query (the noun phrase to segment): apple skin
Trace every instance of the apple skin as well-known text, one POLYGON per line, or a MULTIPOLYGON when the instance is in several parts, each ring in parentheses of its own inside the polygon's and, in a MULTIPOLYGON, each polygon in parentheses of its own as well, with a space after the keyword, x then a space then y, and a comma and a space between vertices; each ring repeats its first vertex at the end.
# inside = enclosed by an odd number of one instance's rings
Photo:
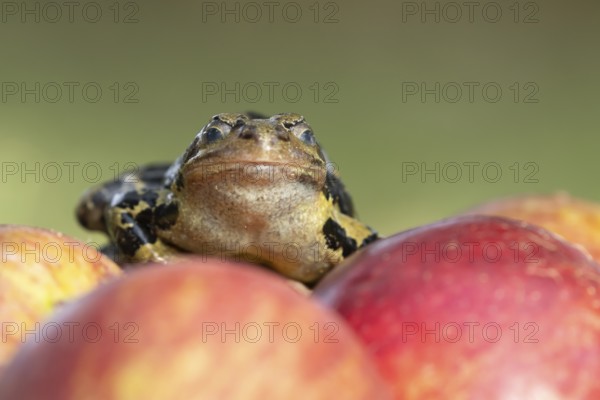
POLYGON ((355 330, 377 362, 384 377, 394 388, 396 399, 600 399, 600 269, 588 254, 540 227, 515 220, 489 216, 465 216, 442 221, 407 231, 371 244, 318 284, 312 294, 315 299, 339 312, 355 330))
POLYGON ((116 264, 93 248, 75 239, 55 231, 35 227, 12 225, 0 225, 0 319, 1 323, 0 362, 0 371, 10 359, 26 337, 24 333, 35 329, 37 323, 47 316, 59 305, 91 290, 101 283, 122 275, 122 271, 116 264))
POLYGON ((65 332, 55 344, 52 340, 26 341, 0 379, 0 400, 29 399, 227 399, 391 399, 390 391, 352 330, 336 314, 296 291, 282 278, 252 265, 188 257, 169 265, 153 265, 133 271, 120 280, 104 285, 80 300, 61 309, 46 322, 79 324, 71 339, 65 332), (97 324, 102 330, 102 336, 93 329, 86 334, 82 328, 87 324, 97 324), (293 328, 284 333, 284 324, 297 324, 300 330, 293 328), (320 329, 311 329, 316 323, 320 329), (274 327, 271 335, 268 326, 274 327))
POLYGON ((573 197, 563 191, 548 195, 525 195, 499 199, 481 204, 469 210, 464 214, 477 214, 494 215, 523 220, 543 227, 558 234, 570 242, 583 246, 597 262, 600 262, 600 204, 595 203, 573 197))

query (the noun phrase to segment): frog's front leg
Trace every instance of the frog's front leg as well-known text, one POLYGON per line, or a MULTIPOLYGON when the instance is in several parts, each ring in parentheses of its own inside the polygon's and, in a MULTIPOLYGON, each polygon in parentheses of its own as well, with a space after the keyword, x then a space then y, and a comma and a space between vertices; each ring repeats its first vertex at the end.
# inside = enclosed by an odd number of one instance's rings
POLYGON ((107 229, 112 241, 118 252, 119 261, 128 262, 165 262, 181 251, 162 241, 157 235, 157 227, 172 223, 177 216, 177 207, 173 205, 165 205, 161 200, 157 192, 143 189, 130 191, 115 197, 106 212, 107 229))

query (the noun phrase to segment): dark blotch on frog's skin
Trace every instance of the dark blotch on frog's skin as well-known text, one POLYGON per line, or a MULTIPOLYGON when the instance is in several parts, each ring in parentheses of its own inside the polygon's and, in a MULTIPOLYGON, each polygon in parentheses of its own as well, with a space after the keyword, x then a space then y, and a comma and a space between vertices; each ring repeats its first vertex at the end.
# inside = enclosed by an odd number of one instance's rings
POLYGON ((327 171, 326 176, 325 185, 323 189, 324 195, 329 199, 333 198, 333 203, 338 205, 339 208, 342 213, 354 217, 354 207, 352 201, 343 184, 332 172, 327 171))
POLYGON ((326 222, 323 227, 323 233, 325 236, 327 246, 334 250, 342 248, 342 254, 345 258, 352 253, 357 250, 357 245, 356 240, 348 237, 344 228, 335 221, 333 219, 329 218, 326 222))
POLYGON ((124 194, 117 205, 118 207, 123 208, 132 209, 139 204, 140 200, 140 194, 134 191, 129 191, 124 194))
POLYGON ((364 239, 361 244, 360 247, 361 248, 367 245, 368 244, 373 242, 379 239, 379 235, 375 232, 372 233, 372 234, 364 239))
POLYGON ((143 190, 140 196, 142 201, 146 202, 150 207, 155 207, 158 198, 158 194, 156 191, 152 190, 143 190))
POLYGON ((176 203, 170 203, 168 204, 162 204, 157 207, 155 213, 155 218, 156 224, 159 229, 167 229, 175 224, 179 214, 179 209, 176 203))
POLYGON ((134 228, 123 228, 119 227, 115 229, 115 241, 118 245, 119 248, 126 256, 133 257, 138 249, 140 248, 143 243, 139 236, 134 232, 134 228))
POLYGON ((135 220, 137 224, 138 225, 144 228, 149 231, 151 231, 151 226, 153 226, 153 213, 152 209, 144 209, 135 216, 135 220))
POLYGON ((133 257, 139 248, 145 244, 152 244, 156 242, 157 238, 156 234, 152 228, 152 211, 148 209, 141 212, 134 218, 129 214, 122 214, 122 222, 132 226, 127 228, 121 227, 116 228, 115 237, 119 247, 127 256, 133 257))
POLYGON ((153 207, 156 205, 156 201, 158 197, 158 192, 151 190, 143 190, 142 192, 130 191, 125 193, 117 205, 117 206, 121 208, 134 209, 140 202, 140 201, 144 202, 151 207, 153 207))

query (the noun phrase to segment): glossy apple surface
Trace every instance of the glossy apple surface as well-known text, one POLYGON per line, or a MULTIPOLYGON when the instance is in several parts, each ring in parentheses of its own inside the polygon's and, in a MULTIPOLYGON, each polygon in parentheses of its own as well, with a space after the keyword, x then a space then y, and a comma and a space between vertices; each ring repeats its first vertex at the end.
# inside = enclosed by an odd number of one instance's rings
POLYGON ((182 260, 170 265, 151 266, 128 273, 124 278, 103 286, 82 299, 63 308, 43 323, 63 329, 59 339, 51 330, 38 341, 26 342, 0 379, 0 399, 187 399, 390 399, 389 390, 351 329, 334 313, 293 289, 283 278, 255 266, 195 258, 182 260), (68 327, 74 327, 71 336, 68 327))
POLYGON ((119 267, 93 247, 58 232, 34 227, 11 225, 0 225, 0 319, 1 323, 0 360, 0 369, 12 356, 19 345, 25 341, 28 332, 35 330, 36 324, 54 310, 56 306, 90 291, 102 282, 122 275, 119 267))
POLYGON ((562 192, 550 195, 526 195, 508 198, 504 198, 482 204, 468 211, 467 214, 477 214, 496 215, 523 220, 543 227, 560 235, 569 241, 583 246, 597 262, 600 262, 600 204, 573 197, 566 193, 562 192))
POLYGON ((546 230, 520 221, 490 216, 466 216, 443 221, 404 232, 372 244, 317 285, 313 295, 315 299, 339 312, 362 338, 389 383, 394 385, 396 399, 600 399, 600 273, 598 267, 587 254, 546 230))

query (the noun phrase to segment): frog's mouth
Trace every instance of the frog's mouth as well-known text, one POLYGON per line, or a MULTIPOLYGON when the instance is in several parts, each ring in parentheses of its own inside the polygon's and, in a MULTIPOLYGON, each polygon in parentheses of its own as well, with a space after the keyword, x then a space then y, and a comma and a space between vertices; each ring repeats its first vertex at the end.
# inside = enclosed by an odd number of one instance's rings
POLYGON ((221 182, 243 186, 254 185, 263 186, 267 185, 296 184, 313 186, 319 188, 324 187, 327 171, 323 166, 310 163, 282 162, 255 160, 238 160, 230 159, 218 162, 214 159, 208 159, 187 166, 184 174, 187 184, 194 185, 204 185, 208 183, 212 184, 221 182))

